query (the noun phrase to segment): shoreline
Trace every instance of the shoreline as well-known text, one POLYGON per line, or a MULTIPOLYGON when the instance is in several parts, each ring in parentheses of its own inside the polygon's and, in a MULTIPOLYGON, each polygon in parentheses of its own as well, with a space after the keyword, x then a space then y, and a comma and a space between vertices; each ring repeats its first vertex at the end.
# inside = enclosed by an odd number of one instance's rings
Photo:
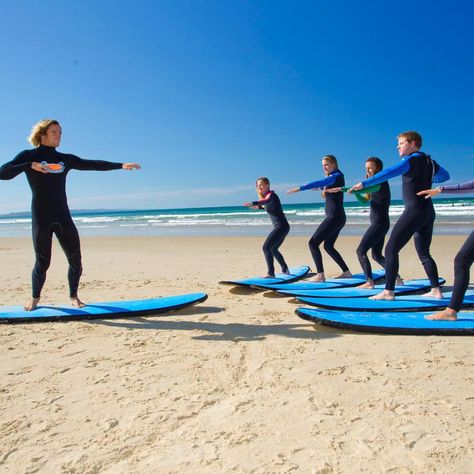
MULTIPOLYGON (((209 294, 208 300, 197 306, 158 316, 102 320, 0 325, 1 362, 0 423, 0 470, 11 472, 161 472, 165 473, 262 472, 284 473, 294 470, 305 472, 469 472, 474 458, 471 418, 474 402, 467 390, 474 378, 471 337, 423 336, 396 336, 356 333, 317 326, 297 318, 295 301, 265 292, 251 292, 217 284, 221 280, 261 274, 265 269, 261 237, 81 237, 84 271, 78 295, 86 302, 149 298, 201 291, 209 294)), ((1 305, 22 304, 29 298, 33 251, 30 238, 0 238, 0 276, 3 286, 1 305)), ((52 261, 41 303, 67 304, 67 260, 54 238, 52 261)), ((453 282, 453 259, 465 236, 434 237, 431 251, 448 286, 453 282)), ((283 243, 282 252, 290 265, 311 264, 306 237, 294 237, 283 243)), ((401 273, 404 278, 425 277, 411 241, 401 253, 401 273)), ((343 236, 336 246, 354 272, 360 271, 355 251, 360 238, 343 236)), ((322 251, 328 276, 338 270, 322 251)))

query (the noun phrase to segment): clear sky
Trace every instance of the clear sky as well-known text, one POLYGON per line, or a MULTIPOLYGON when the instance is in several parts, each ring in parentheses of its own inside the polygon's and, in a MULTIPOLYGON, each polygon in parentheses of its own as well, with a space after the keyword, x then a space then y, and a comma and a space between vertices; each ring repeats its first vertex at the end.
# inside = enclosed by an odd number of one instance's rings
MULTIPOLYGON (((0 164, 11 160, 20 151, 31 146, 25 141, 33 124, 43 118, 55 118, 63 125, 63 140, 59 151, 73 153, 83 158, 139 162, 144 169, 139 172, 71 172, 67 178, 70 208, 156 208, 237 205, 254 197, 254 178, 266 175, 278 191, 322 177, 321 158, 324 154, 336 154, 348 185, 363 177, 364 158, 373 155, 381 157, 387 166, 398 161, 395 135, 411 128, 423 134, 424 150, 451 172, 451 183, 474 178, 474 37, 472 30, 474 7, 473 1, 343 1, 149 0, 74 0, 62 1, 0 0, 1 39, 0 164)), ((32 197, 23 174, 11 181, 0 181, 0 213, 27 210, 32 197)), ((284 204, 319 200, 319 192, 282 196, 284 204)), ((395 197, 400 196, 395 182, 395 197)))

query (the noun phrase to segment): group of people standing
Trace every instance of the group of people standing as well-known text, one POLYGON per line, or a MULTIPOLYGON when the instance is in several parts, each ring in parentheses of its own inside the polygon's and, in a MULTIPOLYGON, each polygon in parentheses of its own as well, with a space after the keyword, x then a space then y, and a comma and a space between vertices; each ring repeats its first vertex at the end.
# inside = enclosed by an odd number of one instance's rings
MULTIPOLYGON (((324 249, 342 270, 336 278, 351 277, 351 273, 343 258, 334 246, 338 236, 346 222, 343 200, 343 192, 354 193, 359 201, 370 201, 370 226, 364 234, 356 252, 367 281, 359 288, 374 288, 374 280, 367 252, 372 249, 372 258, 385 269, 385 290, 370 298, 378 300, 394 300, 395 284, 404 284, 399 276, 399 252, 414 237, 415 248, 431 284, 431 290, 425 296, 442 298, 437 265, 430 253, 435 217, 435 212, 431 197, 440 192, 474 192, 474 182, 431 189, 433 183, 443 183, 449 179, 449 173, 428 155, 421 151, 423 137, 415 131, 408 131, 398 135, 398 151, 402 161, 384 170, 382 161, 376 157, 367 158, 365 165, 366 179, 350 187, 346 187, 344 176, 338 165, 337 159, 332 155, 322 157, 322 166, 325 178, 288 190, 287 194, 308 190, 320 189, 325 200, 325 217, 309 241, 309 246, 316 268, 315 282, 326 281, 320 246, 324 242, 324 249), (382 251, 386 235, 390 227, 389 211, 391 196, 388 180, 397 176, 402 176, 402 192, 405 209, 393 228, 383 256, 382 251)), ((288 267, 279 249, 289 231, 289 227, 278 196, 272 191, 267 178, 258 178, 257 183, 258 201, 244 203, 246 207, 260 208, 264 207, 271 216, 274 228, 263 245, 268 268, 268 277, 274 277, 273 255, 282 266, 282 271, 287 273, 288 267), (265 181, 264 189, 259 187, 265 181)), ((429 316, 430 319, 455 320, 469 282, 469 270, 474 258, 474 232, 472 232, 455 260, 455 288, 448 308, 442 312, 429 316)))
MULTIPOLYGON (((324 248, 341 269, 340 278, 353 276, 346 263, 334 245, 346 221, 343 192, 353 193, 361 201, 370 201, 370 224, 357 249, 357 255, 367 280, 361 288, 374 288, 374 281, 371 265, 366 253, 371 249, 373 259, 385 268, 386 281, 385 290, 372 298, 393 300, 395 284, 402 283, 399 277, 399 252, 414 235, 416 250, 431 283, 431 290, 427 295, 442 298, 436 263, 430 254, 435 213, 431 197, 440 192, 473 192, 474 181, 460 185, 431 189, 432 183, 441 183, 449 179, 449 174, 427 155, 421 151, 422 139, 418 132, 409 131, 398 135, 398 150, 402 160, 394 166, 384 169, 382 161, 375 157, 368 158, 365 163, 366 179, 351 187, 346 187, 344 176, 334 155, 325 155, 321 161, 325 178, 288 190, 288 194, 309 190, 321 190, 325 201, 325 219, 317 228, 308 244, 316 267, 315 281, 322 282, 326 279, 320 245, 324 243, 324 248), (391 196, 388 180, 401 174, 403 182, 403 198, 405 210, 394 226, 385 249, 385 258, 382 252, 385 238, 390 227, 389 210, 391 196)), ((71 216, 66 197, 66 178, 69 170, 140 170, 139 163, 120 163, 96 160, 85 160, 71 154, 64 154, 57 151, 61 141, 62 129, 58 121, 46 119, 34 124, 29 140, 35 148, 20 152, 13 160, 0 167, 0 180, 10 180, 24 172, 32 191, 32 234, 36 260, 32 272, 32 299, 24 306, 29 312, 38 306, 51 258, 52 236, 56 236, 69 262, 68 278, 71 304, 77 307, 85 306, 78 296, 78 288, 82 270, 82 264, 79 234, 71 216)), ((269 179, 262 177, 255 182, 259 200, 243 204, 248 207, 267 210, 274 227, 263 246, 269 278, 275 275, 274 258, 284 274, 289 272, 288 265, 279 250, 290 229, 279 198, 270 188, 269 179)), ((432 315, 434 319, 455 319, 469 283, 469 270, 474 258, 474 232, 472 232, 455 259, 455 287, 450 305, 445 311, 432 315)))

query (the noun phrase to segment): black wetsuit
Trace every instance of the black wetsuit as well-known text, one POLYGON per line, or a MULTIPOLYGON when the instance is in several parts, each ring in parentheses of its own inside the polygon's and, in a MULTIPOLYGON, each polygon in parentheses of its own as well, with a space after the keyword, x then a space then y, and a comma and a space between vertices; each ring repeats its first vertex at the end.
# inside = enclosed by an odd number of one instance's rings
POLYGON ((36 260, 32 274, 32 298, 39 298, 45 281, 51 258, 52 234, 54 233, 67 257, 69 265, 68 278, 71 297, 76 297, 82 268, 79 236, 68 207, 66 193, 66 176, 71 169, 104 171, 122 168, 122 163, 92 160, 84 160, 74 155, 60 153, 54 148, 42 145, 36 149, 23 151, 16 156, 14 160, 3 165, 0 169, 0 179, 10 180, 24 171, 32 192, 32 234, 36 260), (34 170, 30 167, 33 162, 46 162, 50 164, 63 164, 64 168, 62 172, 45 174, 34 170))
POLYGON ((378 191, 371 193, 370 198, 370 219, 371 225, 364 234, 356 252, 363 271, 367 279, 373 280, 372 268, 367 255, 368 250, 372 248, 372 258, 383 267, 385 268, 385 259, 382 253, 385 237, 390 227, 389 210, 391 198, 390 188, 388 182, 382 182, 378 191))
MULTIPOLYGON (((455 258, 454 263, 454 283, 452 296, 450 301, 449 308, 459 311, 467 289, 469 285, 470 277, 470 269, 474 260, 474 232, 473 230, 462 246, 455 258)), ((474 180, 463 183, 459 185, 443 186, 440 187, 442 193, 446 193, 461 194, 474 192, 474 180)))
POLYGON ((433 288, 439 288, 438 268, 430 253, 430 248, 435 218, 435 210, 431 199, 426 199, 422 196, 417 196, 417 192, 431 188, 433 176, 439 171, 439 165, 428 156, 418 151, 417 154, 409 158, 410 169, 402 177, 402 192, 405 209, 392 230, 390 238, 385 249, 386 267, 386 281, 385 290, 394 291, 396 277, 399 270, 399 254, 401 250, 413 236, 417 253, 433 288))
POLYGON ((274 265, 274 257, 280 265, 283 273, 289 270, 283 256, 278 250, 289 232, 290 228, 289 224, 283 211, 281 203, 279 198, 274 191, 269 191, 264 199, 252 202, 252 206, 258 206, 265 209, 270 216, 274 229, 270 232, 263 245, 263 251, 266 261, 268 269, 268 275, 272 276, 275 272, 274 265))
MULTIPOLYGON (((323 273, 324 269, 321 252, 318 246, 324 241, 324 248, 331 258, 336 262, 343 272, 349 271, 348 267, 340 254, 334 247, 334 245, 340 233, 346 222, 346 216, 343 203, 343 192, 336 193, 325 193, 325 218, 315 231, 308 244, 318 273, 323 273)), ((328 177, 335 177, 332 183, 326 186, 326 188, 343 187, 345 184, 344 176, 340 170, 334 170, 328 177)))

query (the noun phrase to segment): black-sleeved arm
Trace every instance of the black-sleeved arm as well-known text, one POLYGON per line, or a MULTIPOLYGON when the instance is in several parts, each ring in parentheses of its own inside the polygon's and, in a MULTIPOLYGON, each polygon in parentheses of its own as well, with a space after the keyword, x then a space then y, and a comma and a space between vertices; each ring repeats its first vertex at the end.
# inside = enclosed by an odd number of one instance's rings
POLYGON ((122 169, 122 163, 114 162, 99 160, 88 160, 80 158, 74 155, 68 155, 68 163, 71 169, 86 171, 109 171, 111 170, 122 169))
POLYGON ((9 180, 14 178, 23 172, 31 168, 32 162, 30 156, 25 152, 20 152, 13 160, 7 163, 0 167, 0 180, 9 180))

